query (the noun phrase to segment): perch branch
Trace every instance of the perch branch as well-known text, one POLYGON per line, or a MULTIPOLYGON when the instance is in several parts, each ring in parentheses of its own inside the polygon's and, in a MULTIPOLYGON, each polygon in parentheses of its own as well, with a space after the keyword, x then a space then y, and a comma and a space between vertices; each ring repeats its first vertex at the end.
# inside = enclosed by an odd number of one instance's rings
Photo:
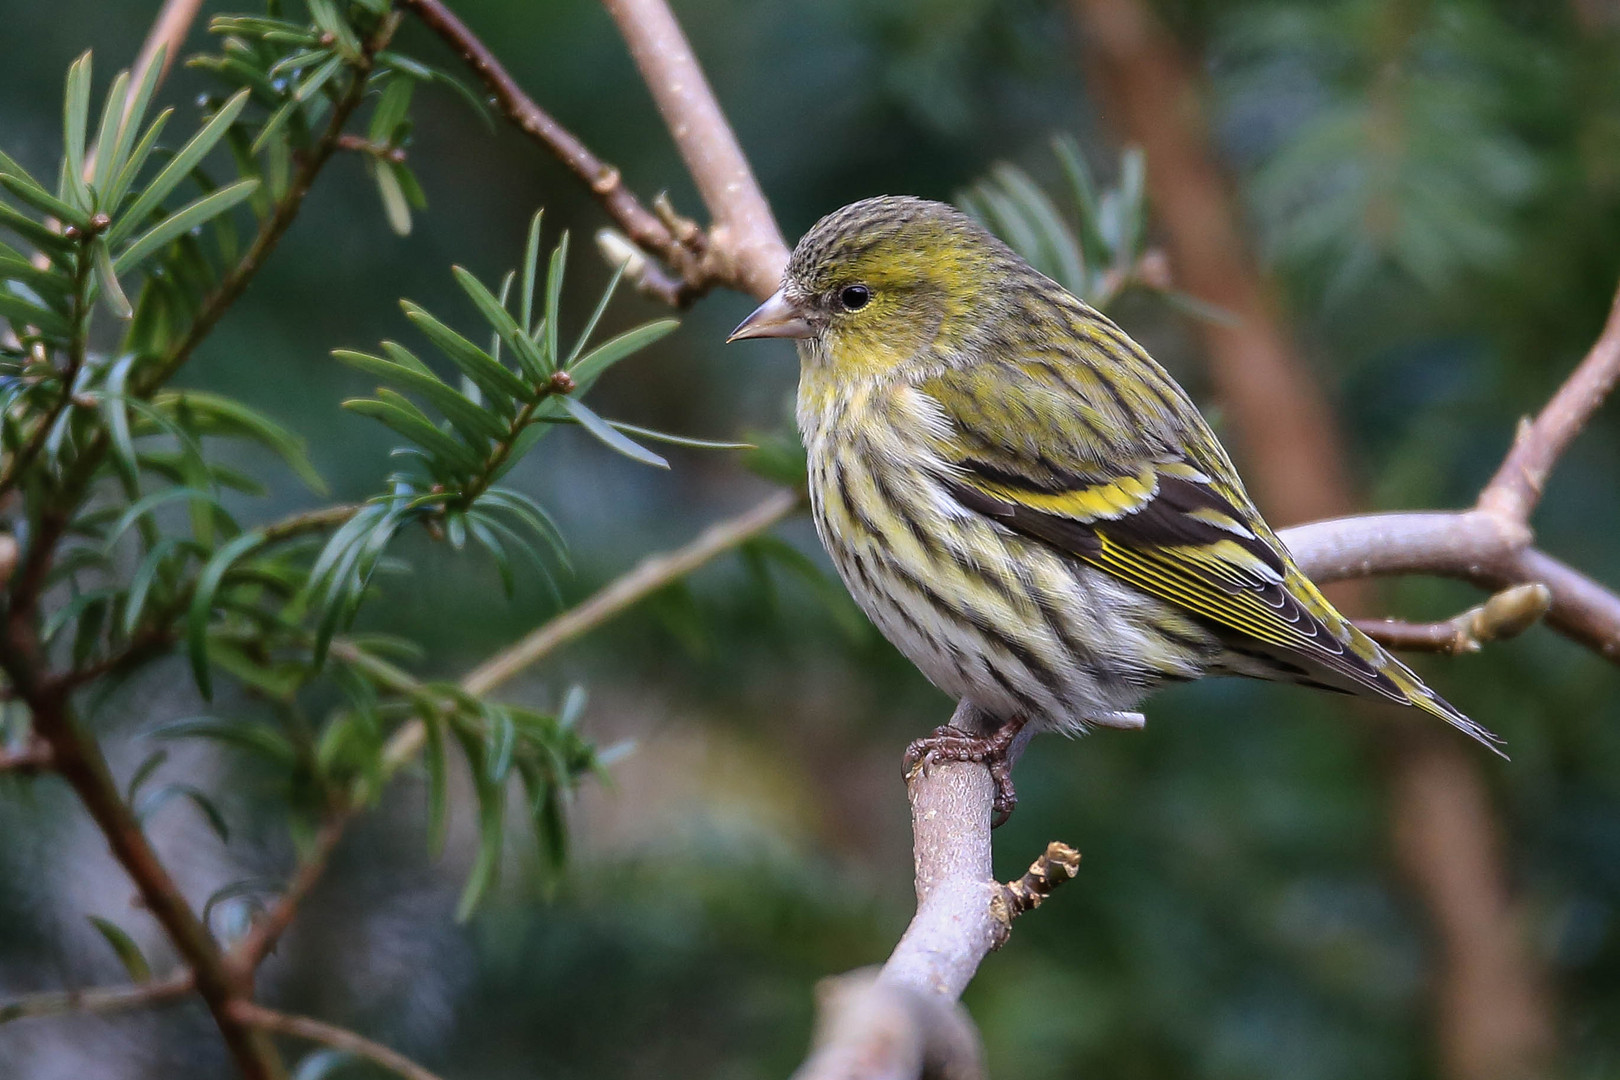
POLYGON ((868 968, 821 980, 816 989, 816 1022, 812 1054, 794 1074, 792 1080, 914 1080, 919 1076, 943 1080, 982 1080, 985 1074, 978 1035, 964 1009, 954 1001, 885 980, 877 969, 868 968))
MULTIPOLYGON (((1080 855, 1062 843, 1053 843, 1022 878, 1007 886, 993 877, 991 831, 994 782, 985 765, 972 763, 942 763, 908 776, 918 908, 911 923, 876 977, 853 972, 821 999, 815 1049, 793 1080, 913 1080, 920 1076, 978 1077, 983 1075, 974 1028, 954 1004, 987 954, 1005 943, 1014 917, 1039 905, 1057 886, 1073 877, 1080 855)), ((961 706, 951 722, 967 727, 974 719, 961 706)))
POLYGON ((409 1080, 440 1080, 437 1076, 400 1053, 349 1030, 312 1018, 282 1013, 248 1001, 237 1001, 231 1010, 237 1022, 262 1031, 294 1037, 321 1044, 362 1057, 385 1069, 409 1080))

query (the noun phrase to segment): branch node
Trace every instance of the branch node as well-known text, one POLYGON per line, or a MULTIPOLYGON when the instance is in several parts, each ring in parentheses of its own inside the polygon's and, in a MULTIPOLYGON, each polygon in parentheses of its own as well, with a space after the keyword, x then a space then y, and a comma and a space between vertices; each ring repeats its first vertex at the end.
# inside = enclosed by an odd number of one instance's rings
POLYGON ((1041 905, 1056 888, 1075 877, 1082 857, 1077 850, 1060 841, 1053 841, 1022 877, 1001 887, 992 902, 992 908, 997 920, 1003 926, 1002 939, 1009 930, 1012 919, 1041 905))
POLYGON ((590 186, 593 192, 599 196, 605 196, 611 193, 622 184, 622 174, 616 166, 604 164, 601 170, 591 182, 590 186))
POLYGON ((1379 643, 1397 650, 1434 652, 1451 655, 1461 655, 1480 651, 1484 643, 1512 638, 1522 633, 1541 619, 1551 609, 1553 597, 1551 589, 1541 582, 1531 582, 1510 587, 1495 594, 1486 601, 1450 619, 1432 623, 1411 623, 1394 620, 1357 623, 1358 627, 1379 643))
POLYGON ((674 207, 666 191, 660 192, 653 198, 652 209, 655 214, 680 244, 695 255, 702 256, 709 246, 709 238, 695 221, 680 214, 674 207))
POLYGON ((622 269, 625 278, 641 292, 675 307, 684 306, 691 292, 689 284, 668 274, 661 265, 621 232, 610 228, 601 228, 594 234, 599 252, 610 266, 622 269))

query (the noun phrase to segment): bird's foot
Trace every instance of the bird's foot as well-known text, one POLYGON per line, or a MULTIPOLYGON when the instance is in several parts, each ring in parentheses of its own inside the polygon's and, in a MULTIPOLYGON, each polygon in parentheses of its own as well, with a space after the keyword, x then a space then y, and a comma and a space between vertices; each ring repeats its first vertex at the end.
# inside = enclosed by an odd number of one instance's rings
POLYGON ((905 774, 909 778, 932 765, 943 762, 974 762, 987 766, 995 785, 993 829, 1006 822, 1018 802, 1011 774, 1010 749, 1027 721, 1018 718, 1006 722, 989 734, 974 734, 949 724, 939 727, 929 736, 915 740, 908 745, 904 758, 905 774))

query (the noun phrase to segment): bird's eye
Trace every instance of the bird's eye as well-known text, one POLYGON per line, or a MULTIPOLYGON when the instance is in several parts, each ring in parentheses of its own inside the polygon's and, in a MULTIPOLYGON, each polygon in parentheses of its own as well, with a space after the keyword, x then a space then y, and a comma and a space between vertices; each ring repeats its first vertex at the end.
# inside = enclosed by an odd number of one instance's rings
POLYGON ((859 310, 867 305, 872 297, 868 287, 856 284, 845 287, 839 293, 838 299, 844 310, 852 312, 859 310))

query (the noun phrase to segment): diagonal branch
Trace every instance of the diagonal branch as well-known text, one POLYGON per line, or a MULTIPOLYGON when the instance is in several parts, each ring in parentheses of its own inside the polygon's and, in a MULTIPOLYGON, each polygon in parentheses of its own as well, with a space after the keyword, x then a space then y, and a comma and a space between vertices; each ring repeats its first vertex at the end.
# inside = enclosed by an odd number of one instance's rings
POLYGON ((1474 511, 1371 514, 1326 520, 1279 530, 1279 535, 1306 574, 1320 584, 1362 578, 1418 574, 1454 578, 1494 590, 1537 582, 1548 589, 1552 601, 1544 619, 1553 629, 1615 663, 1620 665, 1620 595, 1549 555, 1523 544, 1523 528, 1492 513, 1474 511))
MULTIPOLYGON (((568 641, 574 640, 715 558, 768 531, 803 505, 800 495, 780 490, 744 514, 711 526, 685 546, 670 552, 651 556, 577 606, 564 612, 465 675, 461 683, 463 691, 480 696, 490 693, 568 641)), ((420 719, 414 718, 400 727, 388 741, 382 756, 385 777, 412 761, 423 745, 427 730, 420 719)))
POLYGON ((672 303, 686 303, 709 287, 697 263, 697 252, 682 244, 665 222, 646 208, 624 182, 619 170, 596 155, 576 136, 540 107, 519 85, 484 42, 441 0, 400 0, 424 25, 445 41, 478 76, 504 116, 526 134, 537 141, 580 178, 620 229, 639 247, 652 253, 676 271, 681 279, 682 293, 667 298, 672 303))
MULTIPOLYGON (((942 763, 908 776, 918 908, 906 931, 876 977, 859 972, 844 976, 819 1000, 817 1046, 793 1080, 913 1080, 918 1076, 983 1077, 976 1032, 956 1002, 986 956, 1006 942, 1014 917, 1039 905, 1059 885, 1073 877, 1080 855, 1066 845, 1054 842, 1021 879, 1005 886, 993 875, 991 827, 995 783, 984 764, 942 763)), ((969 707, 960 706, 951 722, 964 726, 977 722, 969 707)))
POLYGON ((776 288, 788 253, 765 198, 676 21, 662 0, 609 0, 608 5, 646 81, 714 222, 708 231, 678 216, 665 200, 655 200, 650 210, 630 191, 617 168, 603 160, 531 98, 503 66, 490 48, 441 0, 399 0, 476 73, 504 116, 581 178, 624 236, 604 231, 604 247, 617 250, 627 238, 634 250, 617 254, 638 287, 674 306, 684 306, 718 284, 764 299, 776 288))
MULTIPOLYGON (((559 647, 610 620, 653 593, 773 527, 802 507, 801 496, 782 490, 742 515, 713 525, 688 544, 671 552, 651 556, 580 604, 560 614, 469 673, 462 679, 462 690, 480 696, 492 692, 559 647)), ((334 808, 318 832, 309 855, 299 864, 283 894, 226 957, 226 967, 238 978, 246 982, 263 962, 295 918, 303 901, 319 880, 352 815, 352 808, 334 808)), ((420 718, 412 718, 395 731, 382 753, 384 778, 392 776, 416 758, 424 743, 427 731, 420 718)), ((400 673, 400 692, 422 689, 400 673)), ((348 647, 342 642, 333 642, 333 655, 343 654, 348 647)))
POLYGON ((1527 521, 1559 456, 1590 419, 1620 379, 1620 293, 1617 293, 1602 333, 1579 366, 1561 386, 1534 420, 1522 422, 1510 452, 1479 498, 1478 508, 1521 522, 1527 521))
POLYGON ((615 20, 715 224, 710 239, 732 271, 730 283, 761 300, 778 287, 788 252, 769 206, 685 36, 665 0, 604 0, 604 5, 615 20))
POLYGON ((472 671, 462 681, 466 692, 481 696, 503 684, 563 644, 602 624, 660 589, 689 574, 722 553, 731 550, 769 530, 803 506, 803 499, 793 491, 778 491, 742 515, 713 524, 690 543, 674 551, 650 556, 583 602, 552 619, 472 671))
POLYGON ((165 0, 143 43, 131 74, 130 86, 140 86, 144 77, 161 50, 163 66, 158 75, 159 83, 166 77, 186 40, 200 10, 203 0, 165 0))

